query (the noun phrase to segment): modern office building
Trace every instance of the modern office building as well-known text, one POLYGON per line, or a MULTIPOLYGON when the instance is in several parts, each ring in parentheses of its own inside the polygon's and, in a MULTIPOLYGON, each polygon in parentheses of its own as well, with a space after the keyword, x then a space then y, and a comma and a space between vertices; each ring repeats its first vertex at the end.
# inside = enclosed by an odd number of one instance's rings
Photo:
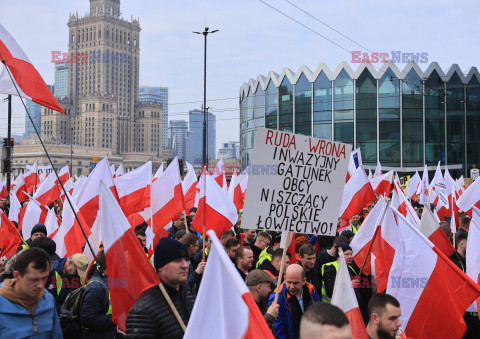
MULTIPOLYGON (((29 99, 26 99, 26 106, 29 113, 38 132, 41 133, 41 108, 42 106, 36 103, 29 99)), ((29 115, 25 115, 25 132, 23 136, 27 137, 33 134, 35 134, 35 130, 28 116, 29 115)), ((50 91, 54 92, 54 86, 47 85, 50 91)))
MULTIPOLYGON (((192 147, 192 151, 187 159, 187 161, 193 165, 202 165, 203 147, 203 119, 204 121, 203 109, 195 109, 189 111, 189 125, 190 139, 193 143, 192 147)), ((216 159, 216 116, 208 111, 207 118, 207 152, 209 160, 216 159)))
POLYGON ((163 128, 162 135, 163 145, 167 145, 168 141, 168 87, 158 87, 144 86, 140 86, 139 91, 139 102, 155 102, 163 104, 163 128))
POLYGON ((58 99, 62 99, 68 96, 68 63, 64 62, 66 63, 56 63, 55 65, 54 84, 54 89, 53 93, 56 98, 58 99))
POLYGON ((239 158, 240 150, 239 142, 237 141, 229 141, 225 143, 222 143, 222 147, 218 150, 218 154, 217 154, 219 159, 235 159, 239 158))
POLYGON ((187 149, 186 145, 188 133, 188 125, 187 121, 181 120, 171 120, 169 123, 169 150, 173 157, 177 156, 179 158, 186 159, 187 149))
POLYGON ((354 148, 361 148, 363 164, 375 166, 378 160, 387 169, 395 169, 399 172, 411 172, 422 169, 425 163, 433 171, 440 160, 454 176, 464 175, 472 166, 480 163, 480 74, 475 66, 463 72, 456 63, 445 71, 434 61, 424 71, 415 63, 409 63, 401 71, 395 64, 385 63, 377 68, 370 64, 360 64, 357 70, 353 70, 346 62, 342 62, 333 72, 322 62, 314 72, 302 65, 296 73, 287 68, 279 75, 271 71, 266 77, 261 75, 244 83, 240 90, 241 145, 242 167, 246 166, 250 161, 255 128, 262 126, 269 128, 353 144, 354 148))

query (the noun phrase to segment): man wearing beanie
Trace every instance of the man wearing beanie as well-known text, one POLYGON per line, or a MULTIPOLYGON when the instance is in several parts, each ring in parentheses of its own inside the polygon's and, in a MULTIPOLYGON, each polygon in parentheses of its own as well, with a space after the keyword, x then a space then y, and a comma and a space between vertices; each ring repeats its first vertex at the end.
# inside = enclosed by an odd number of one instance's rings
POLYGON ((325 301, 330 302, 332 296, 335 283, 336 275, 339 263, 339 247, 343 250, 345 260, 348 267, 348 271, 352 280, 352 285, 363 317, 366 324, 368 322, 367 309, 368 303, 372 294, 370 278, 363 274, 359 277, 360 270, 353 259, 353 252, 351 247, 345 243, 341 243, 336 246, 335 256, 336 261, 325 264, 322 267, 322 275, 323 279, 322 292, 322 300, 325 301))
MULTIPOLYGON (((155 247, 154 258, 154 265, 156 272, 184 323, 187 325, 194 303, 194 298, 186 282, 188 277, 189 261, 189 253, 183 244, 171 238, 162 238, 155 247)), ((182 338, 184 333, 161 291, 159 287, 156 286, 143 292, 132 307, 128 315, 126 323, 126 334, 128 338, 182 338)))
POLYGON ((45 225, 43 224, 37 223, 32 229, 30 238, 24 242, 28 245, 22 244, 20 244, 18 250, 26 249, 27 248, 31 246, 31 242, 36 239, 40 237, 46 237, 47 235, 47 230, 45 225))

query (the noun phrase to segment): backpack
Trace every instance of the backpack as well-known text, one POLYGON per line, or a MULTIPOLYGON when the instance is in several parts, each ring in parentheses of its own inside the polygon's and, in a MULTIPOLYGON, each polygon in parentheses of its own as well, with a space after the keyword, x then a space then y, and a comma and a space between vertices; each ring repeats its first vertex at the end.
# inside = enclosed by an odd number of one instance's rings
MULTIPOLYGON (((60 323, 62 330, 64 338, 71 338, 73 339, 80 338, 83 331, 85 329, 81 321, 81 313, 83 301, 83 297, 85 290, 86 285, 78 288, 68 294, 61 308, 59 316, 60 323)), ((108 308, 109 302, 109 297, 108 288, 105 288, 106 290, 104 302, 102 310, 108 308)), ((91 280, 92 283, 95 280, 91 280)))

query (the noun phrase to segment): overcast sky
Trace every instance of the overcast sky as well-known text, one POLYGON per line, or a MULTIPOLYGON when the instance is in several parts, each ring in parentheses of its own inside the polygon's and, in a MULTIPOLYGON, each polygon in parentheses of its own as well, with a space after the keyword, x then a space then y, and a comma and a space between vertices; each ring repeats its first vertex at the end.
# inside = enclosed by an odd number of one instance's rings
MULTIPOLYGON (((205 25, 221 31, 208 37, 207 99, 216 100, 207 104, 217 117, 217 148, 222 142, 239 139, 239 120, 238 97, 240 85, 259 74, 267 75, 270 70, 280 74, 285 66, 295 71, 303 64, 313 70, 323 61, 333 70, 343 60, 350 62, 351 55, 348 51, 362 49, 283 0, 263 0, 345 48, 347 51, 326 40, 257 0, 177 1, 121 0, 121 11, 124 18, 139 17, 142 30, 140 37, 140 85, 169 86, 169 119, 188 119, 188 110, 200 107, 203 99, 203 36, 195 35, 191 31, 202 31, 205 25)), ((453 2, 448 0, 422 1, 342 1, 288 0, 372 51, 383 52, 398 50, 405 52, 428 52, 428 64, 419 65, 423 70, 431 61, 437 61, 445 71, 454 62, 465 72, 472 66, 477 66, 480 46, 477 35, 480 28, 478 17, 480 1, 453 2)), ((4 1, 0 13, 0 23, 12 34, 48 84, 53 84, 54 66, 51 62, 51 51, 67 52, 68 24, 69 12, 88 13, 89 0, 26 0, 4 1)), ((19 100, 14 99, 14 134, 24 133, 25 114, 19 100)), ((0 135, 6 135, 7 104, 0 102, 0 135)))

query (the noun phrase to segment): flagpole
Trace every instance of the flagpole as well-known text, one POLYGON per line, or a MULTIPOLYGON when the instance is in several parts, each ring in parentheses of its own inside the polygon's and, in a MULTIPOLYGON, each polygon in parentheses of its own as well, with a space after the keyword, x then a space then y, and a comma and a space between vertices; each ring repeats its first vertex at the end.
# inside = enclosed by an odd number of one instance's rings
POLYGON ((288 242, 290 236, 290 232, 287 231, 285 238, 283 252, 282 256, 280 269, 279 274, 277 281, 277 286, 274 300, 273 305, 276 305, 278 300, 280 283, 282 279, 285 263, 285 259, 287 250, 288 242))
POLYGON ((206 169, 204 165, 203 171, 204 181, 203 179, 204 187, 204 197, 203 216, 203 221, 202 240, 202 247, 203 245, 202 254, 202 261, 205 261, 206 257, 205 250, 205 245, 206 221, 206 175, 207 170, 206 169))
POLYGON ((49 154, 37 128, 29 112, 17 86, 9 69, 4 61, 2 61, 6 69, 18 95, 23 105, 29 119, 33 127, 38 138, 51 166, 54 173, 61 186, 63 191, 74 214, 76 220, 80 228, 88 246, 93 256, 95 257, 94 251, 90 243, 83 227, 79 219, 71 201, 63 184, 61 181, 49 154))
POLYGON ((171 309, 174 314, 175 317, 179 323, 184 333, 186 331, 186 327, 185 324, 179 314, 171 299, 162 283, 161 283, 158 285, 162 293, 171 309))

